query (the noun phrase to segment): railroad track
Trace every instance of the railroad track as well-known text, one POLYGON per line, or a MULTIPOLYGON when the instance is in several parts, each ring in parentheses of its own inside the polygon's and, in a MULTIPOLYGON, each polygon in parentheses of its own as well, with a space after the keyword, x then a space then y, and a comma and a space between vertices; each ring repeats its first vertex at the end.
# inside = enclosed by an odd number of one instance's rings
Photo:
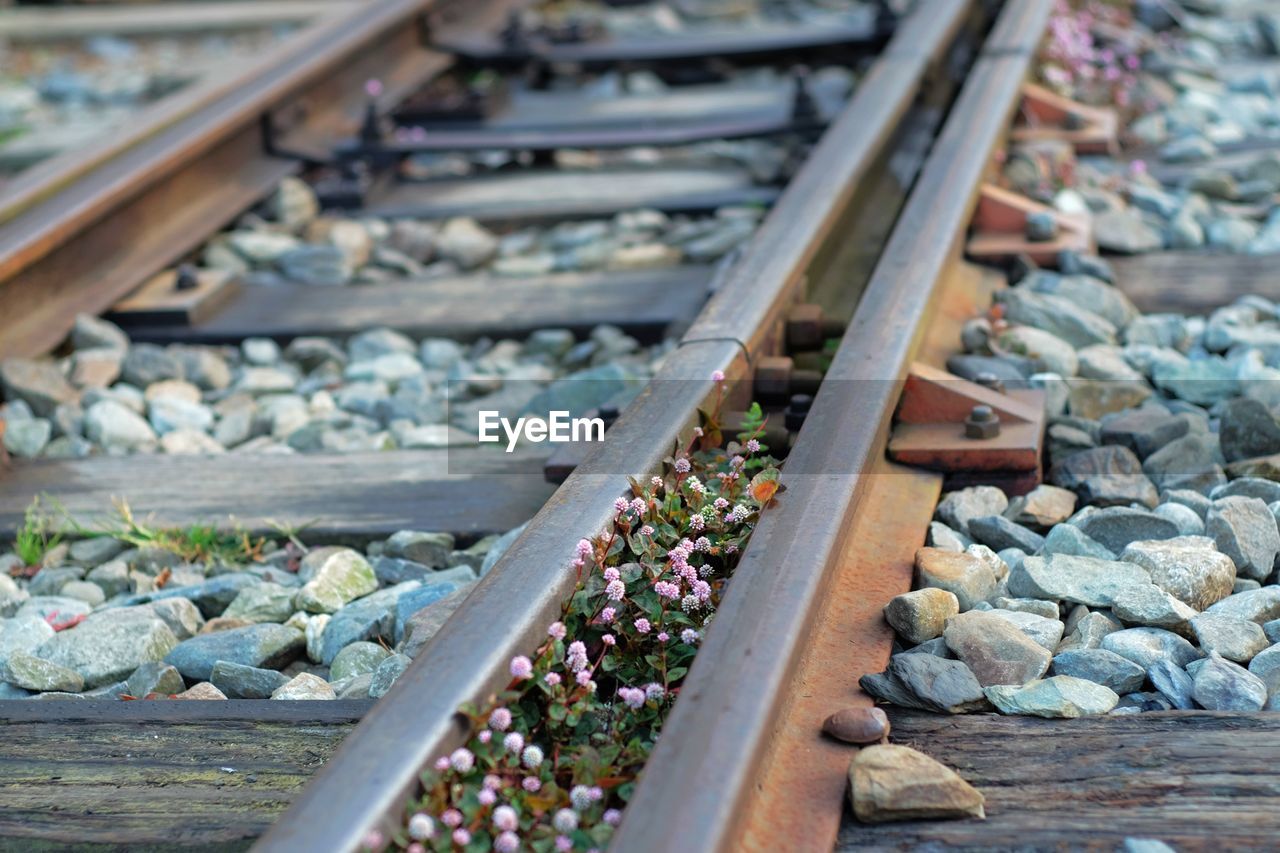
MULTIPOLYGON (((463 745, 474 746, 472 723, 458 708, 484 706, 511 684, 513 657, 531 654, 579 580, 568 568, 573 542, 614 528, 617 498, 666 466, 674 443, 692 442, 700 411, 764 396, 789 430, 769 434, 785 461, 784 489, 755 525, 611 841, 611 850, 832 849, 953 844, 969 848, 1117 847, 1130 837, 1160 836, 1193 847, 1218 839, 1255 846, 1275 830, 1266 760, 1248 785, 1214 782, 1277 726, 1264 714, 1137 715, 1064 722, 890 711, 896 742, 908 742, 954 766, 987 795, 988 822, 859 824, 845 805, 850 749, 819 735, 832 710, 868 701, 856 679, 887 664, 895 642, 881 609, 910 586, 915 550, 924 542, 945 474, 887 460, 920 460, 958 475, 1022 489, 1040 475, 1040 403, 974 384, 953 384, 947 359, 960 349, 962 327, 987 308, 1006 267, 980 267, 965 257, 1004 257, 1044 251, 1021 237, 1027 210, 984 183, 1023 106, 1023 88, 1050 15, 1050 3, 985 4, 924 1, 895 25, 890 40, 883 16, 838 37, 807 40, 777 34, 716 53, 791 63, 779 55, 881 48, 864 66, 846 103, 809 113, 814 77, 786 77, 764 109, 694 121, 630 123, 577 111, 574 98, 535 92, 462 129, 430 124, 430 92, 456 62, 655 66, 709 53, 705 40, 691 39, 682 58, 643 42, 563 48, 540 33, 515 30, 498 3, 456 23, 432 21, 424 48, 419 4, 381 1, 359 16, 357 28, 340 16, 311 35, 331 50, 278 64, 275 76, 186 107, 186 114, 118 149, 91 156, 89 170, 58 163, 22 186, 8 225, 0 226, 4 355, 34 355, 58 344, 78 311, 112 311, 137 341, 234 342, 354 333, 384 325, 417 337, 523 336, 552 325, 582 334, 605 322, 654 342, 676 328, 679 342, 598 445, 465 465, 439 451, 15 462, 0 481, 0 516, 11 530, 36 493, 57 496, 75 516, 89 518, 119 493, 141 500, 163 526, 221 517, 230 507, 249 533, 269 535, 278 521, 305 526, 307 544, 383 539, 404 528, 458 533, 460 545, 532 518, 378 702, 0 702, 13 741, 10 807, 0 807, 0 837, 9 845, 90 843, 126 848, 241 845, 258 838, 255 850, 355 849, 401 840, 425 771, 463 745), (389 217, 474 216, 495 229, 652 207, 693 218, 717 206, 767 203, 770 212, 720 269, 536 277, 519 285, 494 277, 340 288, 254 286, 196 278, 207 299, 175 306, 173 267, 212 235, 190 222, 226 223, 285 177, 303 169, 328 200, 389 217), (786 185, 694 183, 695 166, 648 185, 631 169, 547 204, 546 154, 571 149, 807 135, 816 142, 786 185), (440 153, 511 148, 533 153, 531 170, 466 177, 391 178, 371 167, 440 153), (1122 792, 1109 777, 1142 774, 1141 793, 1126 806, 1097 802, 1077 780, 1046 778, 1043 761, 1081 737, 1115 759, 1089 764, 1088 783, 1122 792), (976 401, 993 406, 1007 420, 1005 438, 976 454, 938 431, 952 431, 976 401), (1163 739, 1177 735, 1203 763, 1182 785, 1164 786, 1163 739), (229 163, 250 177, 242 186, 218 188, 229 163), (491 304, 462 313, 476 286, 487 288, 491 304), (529 117, 555 109, 561 125, 530 127, 529 117), (800 354, 837 336, 827 359, 800 354), (326 472, 339 485, 314 496, 314 484, 326 472), (1210 804, 1178 813, 1186 793, 1210 804), (259 495, 242 495, 246 481, 269 484, 259 495), (155 483, 137 487, 140 459, 155 483), (795 365, 820 364, 821 382, 795 365)), ((1159 254, 1130 262, 1121 284, 1149 311, 1168 307, 1159 254)), ((724 99, 725 90, 688 93, 692 109, 724 99)), ((1061 247, 1082 248, 1068 218, 1059 220, 1061 247)))

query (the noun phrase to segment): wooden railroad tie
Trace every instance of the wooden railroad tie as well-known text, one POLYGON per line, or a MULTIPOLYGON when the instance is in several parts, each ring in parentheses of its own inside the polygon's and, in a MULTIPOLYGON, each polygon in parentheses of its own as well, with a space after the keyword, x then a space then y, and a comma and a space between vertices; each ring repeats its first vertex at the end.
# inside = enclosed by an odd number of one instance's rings
POLYGON ((1037 389, 997 390, 960 378, 944 370, 916 362, 905 382, 888 448, 890 458, 897 462, 948 473, 948 485, 996 484, 1010 494, 1023 494, 1040 483, 1042 472, 1042 445, 1045 426, 1044 393, 1037 389))

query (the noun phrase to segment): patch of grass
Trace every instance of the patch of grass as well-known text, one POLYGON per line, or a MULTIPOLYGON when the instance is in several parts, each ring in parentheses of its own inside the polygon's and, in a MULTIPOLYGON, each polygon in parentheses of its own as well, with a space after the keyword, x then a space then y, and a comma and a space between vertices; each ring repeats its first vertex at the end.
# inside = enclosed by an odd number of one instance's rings
POLYGON ((99 525, 97 529, 87 528, 68 518, 73 533, 84 538, 110 537, 138 548, 156 548, 176 554, 187 562, 216 562, 228 565, 237 565, 255 561, 263 557, 263 548, 267 541, 264 537, 254 537, 242 529, 225 531, 212 524, 195 523, 179 528, 161 528, 152 526, 136 518, 127 502, 118 499, 114 504, 116 517, 99 525))
POLYGON ((38 496, 25 511, 23 525, 17 532, 14 543, 14 551, 27 567, 39 566, 47 553, 61 542, 62 534, 56 530, 51 518, 41 508, 38 496))

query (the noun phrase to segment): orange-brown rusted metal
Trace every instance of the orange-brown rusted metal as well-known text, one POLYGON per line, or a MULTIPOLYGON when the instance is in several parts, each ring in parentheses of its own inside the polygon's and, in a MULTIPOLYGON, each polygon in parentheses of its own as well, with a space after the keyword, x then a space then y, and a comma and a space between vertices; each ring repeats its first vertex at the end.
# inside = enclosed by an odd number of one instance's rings
POLYGON ((1090 254, 1095 249, 1089 216, 1067 214, 993 184, 981 187, 979 202, 972 221, 974 232, 967 245, 968 256, 980 260, 997 260, 1023 255, 1042 265, 1055 265, 1060 251, 1069 250, 1090 254), (1033 213, 1047 214, 1057 223, 1058 233, 1054 239, 1034 242, 1025 237, 1027 217, 1033 213))
POLYGON ((1016 141, 1029 141, 1052 139, 1068 142, 1077 153, 1119 156, 1118 134, 1119 122, 1115 110, 1084 105, 1036 84, 1028 83, 1023 86, 1023 100, 1020 112, 1021 121, 1011 130, 1011 138, 1016 141))
POLYGON ((830 851, 843 813, 847 768, 857 748, 821 734, 822 722, 833 712, 852 705, 870 705, 873 701, 857 686, 860 675, 884 670, 894 635, 880 613, 889 599, 911 589, 914 554, 923 538, 941 489, 942 475, 881 461, 868 479, 867 510, 856 516, 845 548, 838 561, 820 612, 813 616, 817 626, 796 671, 792 699, 781 715, 761 773, 743 812, 747 817, 740 848, 749 851, 830 851))

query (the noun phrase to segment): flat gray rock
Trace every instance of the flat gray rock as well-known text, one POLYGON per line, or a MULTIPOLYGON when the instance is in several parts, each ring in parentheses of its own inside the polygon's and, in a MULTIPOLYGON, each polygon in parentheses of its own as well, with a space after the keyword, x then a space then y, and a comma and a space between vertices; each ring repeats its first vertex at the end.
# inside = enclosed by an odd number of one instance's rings
POLYGON ((380 698, 387 693, 412 662, 408 656, 396 652, 384 659, 372 673, 367 695, 371 698, 380 698))
POLYGON ((988 699, 1001 713, 1052 718, 1075 718, 1083 716, 1106 714, 1116 706, 1120 697, 1108 687, 1083 679, 1062 674, 1020 686, 1006 685, 988 686, 985 691, 988 699))
POLYGON ((1056 554, 1062 554, 1089 557, 1106 560, 1117 560, 1117 554, 1088 536, 1075 525, 1064 523, 1055 526, 1046 536, 1042 554, 1046 556, 1056 554))
POLYGON ((1147 670, 1159 660, 1168 660, 1181 667, 1201 657, 1201 653, 1185 639, 1169 631, 1157 628, 1139 627, 1113 632, 1103 638, 1100 647, 1126 658, 1147 670))
POLYGON ((1115 653, 1099 648, 1063 651, 1053 658, 1052 674, 1072 676, 1106 686, 1118 694, 1132 693, 1141 690, 1146 678, 1146 672, 1141 666, 1115 653))
POLYGON ((1016 548, 1028 553, 1034 553, 1040 550, 1044 543, 1044 538, 1035 532, 1012 521, 1002 515, 993 515, 970 519, 969 532, 974 540, 996 551, 1008 548, 1016 548))
POLYGON ((1155 486, 1143 471, 1141 462, 1129 448, 1117 445, 1110 445, 1077 451, 1067 456, 1053 466, 1048 479, 1055 485, 1073 490, 1084 504, 1099 506, 1127 506, 1135 502, 1152 508, 1158 504, 1158 494, 1155 486))
POLYGON ((1180 667, 1167 660, 1158 660, 1147 669, 1147 676, 1157 691, 1168 700, 1172 707, 1181 710, 1191 710, 1195 708, 1194 699, 1194 683, 1191 677, 1180 667))
POLYGON ((87 689, 127 679, 141 664, 162 659, 179 643, 172 631, 164 621, 147 612, 114 613, 108 609, 95 614, 75 627, 59 632, 32 651, 34 655, 80 673, 87 689))
POLYGON ((984 687, 996 684, 1022 684, 1041 676, 1047 671, 1051 658, 1050 653, 1005 619, 978 611, 971 611, 952 618, 944 631, 944 638, 948 647, 960 661, 965 663, 984 687))
POLYGON ((1150 511, 1125 507, 1106 507, 1082 513, 1071 522, 1088 536, 1115 553, 1121 553, 1131 542, 1145 540, 1162 540, 1177 537, 1180 532, 1174 523, 1150 511))
POLYGON ((1110 607, 1119 593, 1124 589, 1151 583, 1146 570, 1134 564, 1070 555, 1057 554, 1046 557, 1028 557, 1019 569, 1010 573, 1008 588, 1010 594, 1022 597, 1074 602, 1092 607, 1110 607))
POLYGON ((936 518, 953 530, 969 536, 969 521, 974 518, 1001 514, 1007 509, 1009 502, 1003 491, 993 486, 974 486, 948 493, 940 501, 935 511, 936 518))
POLYGON ((1194 697, 1197 703, 1207 710, 1252 712, 1262 710, 1267 701, 1267 688, 1262 680, 1238 665, 1230 662, 1213 653, 1194 675, 1194 697))
POLYGON ((1263 624, 1280 618, 1280 587, 1270 586, 1243 592, 1235 593, 1209 607, 1206 612, 1244 619, 1263 624))
POLYGON ((230 699, 269 699, 273 692, 288 683, 289 679, 279 671, 251 666, 223 660, 217 662, 212 668, 210 682, 230 699))
POLYGON ((1193 618, 1190 623, 1198 644, 1204 652, 1219 655, 1230 661, 1246 664, 1267 647, 1269 643, 1261 627, 1255 622, 1235 617, 1205 612, 1193 618))
POLYGON ((1184 631, 1188 621, 1197 615, 1197 611, 1153 584, 1129 586, 1116 595, 1111 608, 1114 615, 1127 625, 1151 626, 1184 631))
POLYGON ((1241 496, 1233 496, 1214 501, 1206 523, 1206 531, 1215 541, 1219 550, 1232 559, 1238 574, 1259 580, 1265 579, 1271 572, 1280 549, 1280 534, 1275 519, 1265 503, 1257 498, 1241 496))
POLYGON ((303 632, 282 625, 263 623, 196 636, 179 644, 165 657, 165 661, 175 666, 187 680, 209 681, 215 663, 226 661, 252 667, 277 669, 286 665, 296 658, 306 646, 303 632))

